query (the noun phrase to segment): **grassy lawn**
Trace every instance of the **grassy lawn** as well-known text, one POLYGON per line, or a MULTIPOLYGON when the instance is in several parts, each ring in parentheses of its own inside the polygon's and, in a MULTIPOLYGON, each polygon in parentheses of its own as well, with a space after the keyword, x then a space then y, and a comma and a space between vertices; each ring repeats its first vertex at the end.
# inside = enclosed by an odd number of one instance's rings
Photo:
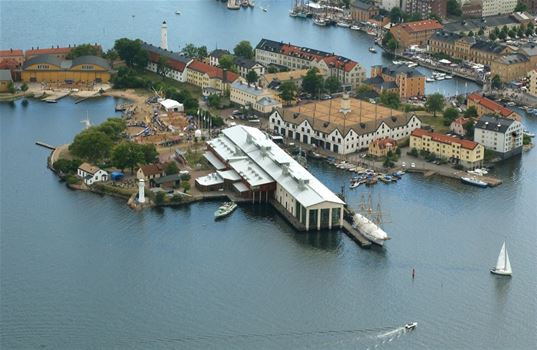
POLYGON ((433 128, 435 132, 441 133, 445 133, 449 130, 449 126, 445 126, 443 123, 443 118, 441 113, 437 113, 437 117, 433 117, 430 113, 420 111, 415 114, 419 117, 423 124, 425 124, 429 125, 433 128))
POLYGON ((200 87, 195 86, 191 84, 179 82, 175 80, 169 78, 165 78, 151 71, 143 70, 143 72, 136 72, 139 76, 147 78, 153 81, 162 81, 168 85, 176 88, 180 90, 188 90, 194 98, 198 99, 202 96, 202 92, 200 87))

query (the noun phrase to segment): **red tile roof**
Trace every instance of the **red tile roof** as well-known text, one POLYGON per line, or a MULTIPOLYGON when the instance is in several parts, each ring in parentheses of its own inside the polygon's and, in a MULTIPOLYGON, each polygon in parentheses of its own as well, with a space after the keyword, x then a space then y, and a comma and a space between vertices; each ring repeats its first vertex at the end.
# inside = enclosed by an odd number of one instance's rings
POLYGON ((357 62, 347 59, 343 57, 332 54, 325 53, 320 51, 307 49, 303 50, 303 48, 290 44, 286 44, 281 47, 281 53, 285 55, 297 57, 311 61, 324 61, 330 67, 334 67, 338 69, 342 69, 347 72, 351 71, 357 64, 357 62))
MULTIPOLYGON (((185 63, 179 61, 172 58, 167 58, 166 61, 167 65, 172 69, 181 72, 183 72, 186 67, 185 63)), ((161 56, 157 53, 149 51, 149 61, 156 63, 158 63, 161 56)))
POLYGON ((21 64, 14 59, 2 59, 4 60, 0 60, 0 69, 5 69, 14 70, 18 68, 20 68, 21 64))
POLYGON ((461 125, 463 126, 469 122, 469 119, 468 118, 460 117, 456 119, 452 122, 455 124, 461 125))
MULTIPOLYGON (((215 67, 205 63, 198 60, 194 60, 188 67, 188 68, 198 72, 205 73, 211 78, 215 78, 217 79, 224 80, 224 72, 221 68, 215 67)), ((235 73, 230 71, 226 71, 226 77, 225 82, 234 82, 239 76, 235 73)))
POLYGON ((441 24, 436 20, 425 20, 421 21, 418 21, 399 24, 400 28, 410 33, 414 33, 423 31, 438 30, 443 28, 443 25, 441 24))
POLYGON ((23 50, 17 49, 14 50, 12 49, 8 50, 0 50, 0 57, 12 57, 23 56, 23 50))
POLYGON ((471 150, 475 149, 478 145, 478 143, 468 140, 462 140, 456 137, 452 137, 447 135, 431 132, 419 128, 412 131, 411 135, 416 137, 420 137, 426 136, 430 137, 434 141, 450 145, 453 144, 460 144, 462 148, 471 150))
POLYGON ((473 93, 468 96, 468 100, 470 100, 490 110, 491 112, 500 114, 503 117, 507 117, 514 113, 513 111, 496 102, 485 97, 478 93, 473 93))
POLYGON ((141 169, 144 175, 147 176, 155 175, 164 173, 163 172, 163 166, 160 164, 149 164, 141 166, 141 169))
POLYGON ((26 50, 25 54, 28 56, 42 55, 49 54, 55 55, 60 54, 67 54, 74 48, 72 47, 64 47, 62 48, 50 48, 36 49, 26 50))
POLYGON ((378 145, 379 148, 383 149, 387 147, 388 145, 393 146, 397 146, 397 142, 394 140, 390 138, 385 138, 381 139, 376 139, 371 142, 375 145, 378 145))

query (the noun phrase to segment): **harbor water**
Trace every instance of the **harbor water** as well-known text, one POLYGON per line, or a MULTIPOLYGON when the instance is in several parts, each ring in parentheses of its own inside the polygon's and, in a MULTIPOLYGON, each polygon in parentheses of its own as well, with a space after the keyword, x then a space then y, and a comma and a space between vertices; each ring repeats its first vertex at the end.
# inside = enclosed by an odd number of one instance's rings
MULTIPOLYGON (((380 200, 388 221, 384 227, 392 238, 383 249, 362 250, 339 230, 299 234, 269 206, 242 205, 229 217, 217 222, 212 219, 219 202, 205 202, 174 209, 132 211, 120 199, 69 190, 45 167, 49 151, 33 144, 38 140, 55 145, 67 143, 84 127, 80 121, 88 116, 93 124, 114 115, 115 99, 103 98, 76 104, 68 97, 53 105, 31 100, 29 105, 0 103, 0 349, 177 349, 376 349, 531 349, 537 342, 537 283, 535 250, 537 239, 535 204, 537 197, 537 153, 535 149, 509 161, 492 172, 504 180, 500 187, 483 189, 463 185, 454 180, 408 174, 396 184, 376 184, 372 198, 380 200), (513 268, 513 278, 500 278, 489 274, 505 239, 513 268), (406 332, 400 327, 411 320, 419 322, 416 331, 406 332)), ((170 42, 199 42, 211 47, 230 47, 241 39, 277 38, 347 55, 368 66, 386 59, 366 52, 371 38, 343 28, 317 28, 310 22, 288 17, 289 1, 265 1, 268 12, 255 10, 228 11, 219 0, 145 2, 50 2, 46 1, 0 2, 2 46, 25 47, 99 41, 107 48, 120 36, 138 37, 158 43, 158 26, 164 17, 170 22, 170 42)), ((364 189, 348 190, 350 174, 320 162, 311 163, 310 171, 336 193, 344 186, 347 201, 356 208, 364 189)), ((537 133, 537 118, 524 118, 528 130, 537 133)), ((455 80, 440 82, 453 92, 455 80)))

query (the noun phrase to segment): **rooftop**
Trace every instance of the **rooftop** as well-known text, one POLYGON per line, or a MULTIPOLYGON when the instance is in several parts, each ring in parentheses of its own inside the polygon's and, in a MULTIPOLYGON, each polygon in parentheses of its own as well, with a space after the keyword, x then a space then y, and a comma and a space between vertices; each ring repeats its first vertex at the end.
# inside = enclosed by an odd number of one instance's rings
POLYGON ((237 57, 234 62, 235 65, 248 69, 249 69, 253 68, 256 64, 260 64, 253 60, 240 57, 237 57))
POLYGON ((499 132, 505 133, 510 126, 516 121, 508 118, 504 118, 493 116, 487 115, 489 116, 484 116, 479 119, 475 126, 476 129, 482 129, 499 132))
POLYGON ((428 136, 434 141, 442 143, 451 145, 452 144, 459 144, 463 148, 471 150, 475 149, 479 144, 473 141, 460 139, 457 137, 453 137, 446 135, 427 131, 423 129, 415 129, 411 134, 411 136, 419 137, 428 136))
POLYGON ((0 69, 0 81, 12 81, 12 77, 11 72, 9 69, 0 69))
POLYGON ((485 97, 478 93, 473 93, 467 96, 467 99, 479 104, 493 112, 499 114, 504 117, 510 116, 513 112, 513 111, 496 102, 485 97))
POLYGON ((361 10, 369 10, 375 7, 375 6, 373 3, 365 2, 358 0, 351 3, 351 5, 352 7, 357 8, 361 10))
POLYGON ((13 57, 22 56, 24 55, 23 50, 19 49, 12 49, 8 50, 0 50, 0 57, 13 57))
POLYGON ((443 25, 441 24, 436 20, 424 20, 420 21, 410 22, 400 24, 396 26, 400 27, 401 29, 406 31, 410 33, 414 33, 418 32, 434 30, 439 30, 443 28, 443 25))
POLYGON ((219 58, 224 55, 228 55, 231 53, 227 50, 223 49, 214 49, 209 55, 209 56, 214 57, 219 59, 219 58))
POLYGON ((239 80, 237 80, 231 84, 231 88, 233 88, 239 90, 248 94, 258 96, 265 95, 267 94, 265 90, 261 88, 251 85, 250 85, 239 80))
POLYGON ((90 64, 99 66, 107 70, 112 69, 108 61, 100 57, 96 56, 81 56, 76 58, 72 60, 59 60, 56 56, 52 55, 39 55, 26 60, 23 65, 21 69, 25 69, 32 65, 39 64, 48 64, 56 66, 62 69, 69 69, 76 66, 84 64, 90 64))
POLYGON ((86 162, 84 162, 77 168, 89 174, 93 175, 99 171, 100 169, 100 168, 96 166, 86 162))
POLYGON ((205 63, 198 60, 193 60, 187 68, 201 73, 205 73, 211 78, 223 80, 226 82, 231 82, 235 81, 238 77, 236 73, 229 71, 225 71, 219 67, 215 67, 205 63))
POLYGON ((179 53, 178 53, 167 50, 161 48, 144 42, 141 46, 148 51, 149 55, 149 59, 151 62, 158 63, 160 57, 164 57, 168 60, 167 63, 171 68, 178 71, 183 72, 187 64, 193 60, 179 53))

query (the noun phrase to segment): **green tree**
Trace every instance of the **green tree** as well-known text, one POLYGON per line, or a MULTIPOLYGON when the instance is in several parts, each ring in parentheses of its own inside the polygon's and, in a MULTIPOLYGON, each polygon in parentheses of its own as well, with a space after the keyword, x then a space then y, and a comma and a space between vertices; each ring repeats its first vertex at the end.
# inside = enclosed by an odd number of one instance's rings
POLYGON ((507 34, 509 30, 507 26, 505 25, 504 25, 501 30, 501 32, 503 32, 507 34))
POLYGON ((502 86, 502 82, 500 76, 497 74, 492 78, 491 83, 491 87, 494 89, 500 89, 502 86))
POLYGON ((58 159, 53 165, 54 170, 58 172, 65 174, 63 175, 76 174, 77 170, 81 163, 81 161, 77 159, 72 160, 64 159, 58 159))
POLYGON ((248 84, 255 84, 258 80, 259 79, 258 75, 254 70, 250 70, 247 74, 246 77, 246 81, 247 79, 248 84))
POLYGON ((148 58, 149 58, 148 53, 142 46, 142 41, 138 39, 132 40, 126 38, 123 38, 116 40, 114 48, 120 58, 125 61, 125 63, 128 67, 135 68, 144 68, 147 66, 148 58))
POLYGON ((403 17, 403 13, 399 7, 395 7, 393 8, 392 8, 389 14, 391 24, 392 23, 399 23, 403 17))
POLYGON ((382 39, 382 43, 383 45, 387 45, 387 44, 390 39, 394 39, 394 37, 392 33, 388 31, 387 33, 386 31, 386 33, 382 39))
POLYGON ((165 201, 166 196, 165 192, 161 191, 160 191, 156 193, 155 198, 155 204, 160 205, 164 203, 165 201))
POLYGON ((325 80, 324 85, 325 89, 331 93, 334 93, 340 91, 342 86, 340 81, 337 77, 333 76, 329 77, 325 80))
POLYGON ((484 31, 481 27, 478 32, 479 37, 480 36, 483 36, 484 35, 484 31))
POLYGON ((464 116, 468 118, 477 118, 478 115, 477 110, 475 106, 469 106, 464 113, 464 116))
POLYGON ((501 40, 505 40, 507 37, 507 33, 502 31, 498 34, 498 38, 501 40))
POLYGON ((157 65, 157 74, 163 76, 161 77, 166 77, 168 74, 170 70, 167 58, 163 56, 160 56, 157 65))
POLYGON ((312 68, 308 70, 308 71, 302 81, 302 90, 313 95, 318 95, 322 89, 323 85, 323 78, 318 69, 316 68, 312 68))
POLYGON ((107 52, 103 54, 103 58, 110 60, 112 62, 118 59, 119 57, 118 53, 117 52, 114 48, 112 48, 107 51, 107 52))
POLYGON ((181 185, 184 190, 184 193, 187 193, 190 189, 191 187, 189 182, 187 181, 183 181, 182 180, 181 185))
POLYGON ((461 4, 456 0, 448 0, 447 3, 447 12, 448 16, 451 16, 458 17, 462 16, 461 4))
POLYGON ((436 94, 429 95, 425 104, 427 111, 432 112, 434 117, 436 117, 436 112, 442 111, 444 107, 444 103, 445 103, 443 95, 439 93, 434 93, 436 94))
POLYGON ((278 71, 277 67, 276 67, 272 65, 271 65, 267 68, 267 72, 270 74, 277 73, 278 71))
POLYGON ((489 37, 489 38, 491 41, 495 41, 497 39, 497 35, 493 32, 490 32, 489 37))
POLYGON ((10 81, 7 86, 7 89, 9 93, 14 94, 16 91, 14 84, 12 81, 10 81))
POLYGON ((459 113, 455 108, 453 108, 449 107, 451 108, 446 108, 443 113, 443 118, 444 124, 445 126, 449 126, 451 123, 453 121, 458 117, 459 113))
POLYGON ((201 46, 197 48, 197 52, 196 57, 201 60, 202 60, 208 56, 208 51, 206 46, 201 46))
POLYGON ((144 154, 141 148, 137 143, 125 141, 125 142, 120 143, 113 147, 111 153, 111 159, 113 164, 120 169, 124 170, 125 168, 129 168, 132 174, 134 172, 134 168, 140 164, 144 163, 144 154))
POLYGON ((466 134, 465 136, 470 139, 473 139, 474 135, 475 127, 473 122, 471 121, 470 121, 466 123, 464 127, 466 132, 466 134))
POLYGON ((76 135, 73 142, 69 147, 69 149, 73 155, 80 158, 91 162, 95 164, 96 163, 108 158, 113 145, 113 143, 109 136, 95 127, 87 129, 76 135))
POLYGON ((140 148, 143 154, 144 163, 146 163, 146 164, 155 162, 158 156, 158 153, 154 144, 144 144, 146 145, 141 145, 140 148))
POLYGON ((290 102, 295 100, 296 98, 297 89, 296 85, 292 82, 291 81, 287 81, 283 83, 282 83, 279 88, 279 97, 289 106, 290 102))
POLYGON ((473 37, 474 36, 474 32, 473 31, 469 31, 468 35, 469 37, 473 37))
POLYGON ((511 29, 511 30, 508 31, 508 34, 510 38, 514 38, 516 36, 516 32, 515 31, 511 29))
POLYGON ((493 30, 493 31, 496 35, 497 36, 500 34, 501 30, 497 27, 496 26, 493 30))
POLYGON ((395 109, 399 108, 400 104, 400 98, 398 94, 394 92, 390 92, 383 90, 380 96, 380 102, 384 105, 391 108, 395 109))
POLYGON ((167 163, 165 169, 166 176, 167 175, 172 175, 177 174, 179 173, 179 169, 175 161, 170 161, 172 162, 167 163))
POLYGON ((244 40, 242 41, 241 41, 235 46, 234 51, 235 56, 244 58, 249 59, 253 59, 254 57, 254 51, 249 41, 244 40))
POLYGON ((519 2, 518 2, 514 10, 516 12, 524 12, 528 10, 527 5, 523 3, 519 2))
POLYGON ((20 88, 22 92, 23 91, 24 92, 28 90, 28 86, 27 83, 24 82, 21 86, 20 88))
POLYGON ((122 138, 123 133, 126 128, 126 123, 123 119, 119 118, 110 118, 101 124, 95 127, 98 130, 103 132, 114 142, 116 142, 122 138))
POLYGON ((66 56, 67 59, 73 59, 82 56, 100 56, 102 53, 100 47, 92 44, 81 44, 71 49, 71 50, 66 56))
POLYGON ((226 54, 223 54, 219 59, 219 65, 222 69, 226 69, 229 70, 233 67, 234 63, 234 56, 226 54))
POLYGON ((394 39, 390 39, 387 43, 387 45, 386 45, 389 50, 393 51, 397 49, 398 45, 397 41, 394 39))
POLYGON ((216 94, 212 94, 207 98, 207 102, 209 106, 209 107, 216 108, 220 108, 222 101, 222 99, 220 95, 216 94))
POLYGON ((532 28, 527 27, 525 32, 526 36, 528 36, 533 35, 534 31, 534 29, 532 28))
POLYGON ((190 58, 196 58, 198 55, 198 49, 194 44, 190 43, 189 43, 187 44, 186 44, 182 50, 181 49, 183 55, 190 58))

